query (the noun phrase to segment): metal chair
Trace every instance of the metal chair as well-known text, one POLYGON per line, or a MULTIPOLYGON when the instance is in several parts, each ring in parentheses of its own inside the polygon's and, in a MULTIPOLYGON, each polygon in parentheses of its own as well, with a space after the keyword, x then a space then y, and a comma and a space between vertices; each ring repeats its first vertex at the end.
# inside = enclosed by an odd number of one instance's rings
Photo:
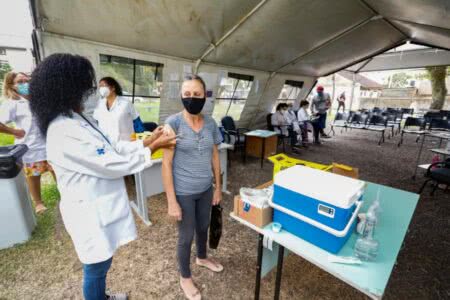
POLYGON ((251 130, 244 128, 236 128, 235 122, 233 118, 229 116, 226 116, 222 118, 221 123, 223 128, 224 140, 226 143, 235 145, 234 146, 234 150, 236 150, 239 146, 239 148, 243 148, 245 144, 245 138, 244 133, 245 133, 251 130))
POLYGON ((345 127, 346 129, 347 127, 347 123, 349 120, 349 114, 347 113, 343 113, 337 112, 339 113, 336 113, 333 123, 331 125, 331 129, 329 133, 333 133, 334 136, 335 134, 334 126, 335 127, 341 127, 341 133, 345 127))
POLYGON ((425 133, 425 120, 422 118, 408 117, 406 120, 402 130, 401 131, 401 135, 399 143, 398 144, 398 148, 403 142, 403 137, 405 133, 408 134, 417 134, 416 143, 417 143, 421 135, 425 133), (417 129, 411 129, 411 127, 415 127, 417 129))
POLYGON ((450 184, 450 159, 446 159, 445 161, 437 162, 430 165, 427 170, 425 177, 428 178, 423 184, 418 193, 421 194, 428 183, 431 181, 436 182, 430 195, 433 195, 439 185, 442 184, 446 186, 447 189, 450 184))

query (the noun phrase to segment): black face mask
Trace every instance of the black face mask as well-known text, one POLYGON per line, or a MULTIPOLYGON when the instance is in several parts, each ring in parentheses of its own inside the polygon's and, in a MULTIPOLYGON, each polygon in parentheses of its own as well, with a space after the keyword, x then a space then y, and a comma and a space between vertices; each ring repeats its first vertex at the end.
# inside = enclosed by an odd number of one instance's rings
POLYGON ((199 114, 202 110, 204 106, 206 100, 203 96, 203 98, 196 98, 188 97, 186 98, 182 98, 182 101, 185 108, 190 114, 195 115, 199 114))

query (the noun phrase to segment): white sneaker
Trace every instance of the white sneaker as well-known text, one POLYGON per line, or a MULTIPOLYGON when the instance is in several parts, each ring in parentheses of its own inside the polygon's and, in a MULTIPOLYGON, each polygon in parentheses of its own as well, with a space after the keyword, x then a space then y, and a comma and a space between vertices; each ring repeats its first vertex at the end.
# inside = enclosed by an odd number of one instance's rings
POLYGON ((116 293, 112 294, 106 296, 109 297, 106 299, 111 300, 128 300, 128 295, 125 293, 116 293))

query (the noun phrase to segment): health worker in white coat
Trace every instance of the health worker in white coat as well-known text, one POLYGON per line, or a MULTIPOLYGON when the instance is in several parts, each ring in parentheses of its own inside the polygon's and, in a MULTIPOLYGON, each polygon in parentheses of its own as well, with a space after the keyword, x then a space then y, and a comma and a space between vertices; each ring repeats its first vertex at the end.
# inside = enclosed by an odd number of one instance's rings
POLYGON ((86 300, 127 299, 126 294, 105 295, 106 276, 112 262, 112 258, 118 247, 136 239, 137 233, 124 182, 123 176, 141 171, 152 164, 151 152, 161 148, 175 146, 175 139, 164 134, 161 128, 157 129, 153 136, 143 141, 113 143, 109 140, 101 130, 95 126, 94 121, 83 114, 83 102, 96 90, 95 73, 91 63, 84 57, 68 54, 53 54, 40 63, 33 73, 30 85, 31 109, 38 121, 40 130, 47 139, 47 157, 56 174, 61 197, 60 210, 66 228, 72 240, 79 258, 83 265, 83 293, 86 300))
POLYGON ((0 132, 15 136, 14 144, 24 144, 29 148, 23 157, 24 171, 30 193, 35 205, 35 209, 36 213, 43 213, 46 209, 41 197, 41 175, 49 171, 54 175, 53 171, 47 161, 46 148, 46 143, 37 126, 36 118, 31 114, 29 103, 29 76, 24 73, 9 72, 5 76, 3 87, 3 94, 6 99, 2 104, 0 108, 0 132), (7 125, 14 122, 15 128, 7 125))
POLYGON ((133 133, 144 131, 143 125, 139 115, 134 106, 129 100, 124 97, 120 84, 113 77, 104 77, 99 82, 99 93, 101 97, 97 106, 93 113, 93 117, 98 123, 99 128, 106 134, 109 139, 115 142, 120 141, 130 141, 133 133))

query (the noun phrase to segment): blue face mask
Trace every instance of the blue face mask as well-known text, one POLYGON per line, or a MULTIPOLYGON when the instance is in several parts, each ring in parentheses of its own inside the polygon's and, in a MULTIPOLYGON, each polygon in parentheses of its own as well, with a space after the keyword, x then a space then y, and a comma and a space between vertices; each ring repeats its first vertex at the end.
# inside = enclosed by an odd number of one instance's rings
POLYGON ((28 96, 29 94, 29 83, 20 83, 22 84, 18 84, 18 93, 23 96, 28 96))

